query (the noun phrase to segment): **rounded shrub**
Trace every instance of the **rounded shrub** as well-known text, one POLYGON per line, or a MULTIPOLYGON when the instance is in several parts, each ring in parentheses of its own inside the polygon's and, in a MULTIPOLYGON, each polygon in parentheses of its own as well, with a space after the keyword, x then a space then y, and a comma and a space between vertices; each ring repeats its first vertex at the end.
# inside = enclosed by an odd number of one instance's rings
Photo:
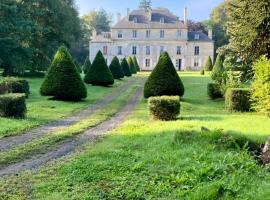
POLYGON ((130 70, 129 65, 126 59, 127 58, 124 58, 121 63, 121 66, 125 75, 125 76, 130 77, 132 76, 132 74, 130 70))
POLYGON ((137 72, 136 68, 133 62, 133 59, 130 55, 130 57, 128 57, 128 62, 130 70, 132 74, 136 74, 137 72))
POLYGON ((207 71, 212 71, 213 67, 213 63, 211 57, 209 56, 204 66, 204 70, 207 71))
POLYGON ((251 107, 250 96, 251 98, 251 90, 247 88, 230 88, 226 91, 225 98, 225 109, 231 112, 237 111, 242 112, 250 111, 251 107))
POLYGON ((153 119, 166 121, 175 120, 180 113, 180 100, 179 96, 163 96, 159 97, 153 97, 149 98, 148 103, 150 114, 150 115, 153 119))
POLYGON ((207 86, 207 91, 208 95, 212 100, 220 98, 224 97, 223 96, 221 92, 220 86, 215 83, 209 83, 207 86))
POLYGON ((0 116, 3 117, 9 117, 24 118, 27 110, 25 100, 25 94, 17 93, 12 93, 8 94, 0 95, 0 116))
POLYGON ((91 63, 89 57, 87 57, 85 61, 83 66, 83 70, 84 74, 88 74, 87 73, 91 67, 91 63))
POLYGON ((22 79, 11 77, 7 77, 0 81, 0 94, 9 93, 24 93, 26 97, 28 97, 30 93, 30 89, 28 81, 22 79))
POLYGON ((89 84, 100 86, 106 86, 113 85, 114 83, 114 79, 112 74, 106 63, 105 59, 101 51, 99 51, 96 56, 90 68, 85 76, 84 81, 89 84))
POLYGON ((137 72, 141 71, 140 70, 140 67, 137 60, 136 56, 131 57, 133 58, 133 62, 135 66, 137 72))
POLYGON ((109 68, 111 71, 114 78, 115 79, 120 79, 124 77, 125 76, 122 68, 120 64, 119 59, 115 56, 112 61, 109 67, 109 68))
POLYGON ((87 91, 85 86, 77 69, 67 48, 63 46, 61 46, 56 53, 53 60, 51 65, 45 78, 40 89, 40 93, 45 96, 52 96, 60 100, 75 101, 80 100, 87 97, 87 91))
POLYGON ((164 52, 160 57, 157 65, 153 71, 152 72, 145 84, 144 89, 144 97, 147 98, 153 96, 183 96, 185 91, 183 83, 176 71, 168 53, 164 52))

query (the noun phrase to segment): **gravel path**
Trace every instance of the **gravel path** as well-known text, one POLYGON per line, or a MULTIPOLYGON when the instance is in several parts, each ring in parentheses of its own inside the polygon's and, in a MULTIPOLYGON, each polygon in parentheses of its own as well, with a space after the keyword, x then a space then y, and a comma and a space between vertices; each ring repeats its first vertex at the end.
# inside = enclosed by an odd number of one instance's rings
POLYGON ((114 116, 108 120, 105 121, 97 126, 90 129, 86 131, 72 140, 68 140, 58 146, 57 150, 54 150, 45 154, 40 155, 35 158, 28 160, 22 161, 18 163, 9 166, 5 168, 0 170, 0 176, 8 175, 11 174, 15 174, 23 170, 38 168, 40 166, 47 163, 47 162, 67 155, 71 153, 81 146, 89 142, 97 139, 103 136, 110 131, 118 127, 126 118, 131 112, 134 108, 140 99, 142 91, 142 87, 139 87, 134 95, 124 107, 114 116))
POLYGON ((45 125, 40 126, 36 128, 30 130, 22 134, 1 139, 0 142, 0 152, 2 152, 7 151, 16 146, 18 146, 28 142, 34 139, 39 138, 48 133, 64 127, 69 126, 86 118, 89 118, 93 112, 104 107, 116 98, 122 93, 128 89, 131 85, 136 83, 136 79, 133 79, 120 86, 112 93, 100 100, 98 102, 91 105, 87 108, 78 112, 74 113, 72 116, 62 119, 56 121, 45 125))

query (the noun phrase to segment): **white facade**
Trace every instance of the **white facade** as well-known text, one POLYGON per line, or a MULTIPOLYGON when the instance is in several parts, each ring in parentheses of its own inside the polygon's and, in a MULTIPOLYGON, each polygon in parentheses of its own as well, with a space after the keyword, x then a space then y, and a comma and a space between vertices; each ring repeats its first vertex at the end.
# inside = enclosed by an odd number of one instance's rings
POLYGON ((160 54, 164 51, 168 52, 177 70, 200 70, 209 56, 213 59, 214 51, 214 45, 212 39, 200 31, 196 32, 188 32, 186 21, 181 21, 166 9, 144 10, 136 10, 130 13, 116 24, 109 32, 98 34, 94 34, 90 43, 90 60, 93 61, 96 55, 99 50, 103 53, 108 65, 109 65, 114 56, 116 56, 120 59, 132 55, 136 56, 141 69, 149 71, 154 69, 158 61, 160 54))

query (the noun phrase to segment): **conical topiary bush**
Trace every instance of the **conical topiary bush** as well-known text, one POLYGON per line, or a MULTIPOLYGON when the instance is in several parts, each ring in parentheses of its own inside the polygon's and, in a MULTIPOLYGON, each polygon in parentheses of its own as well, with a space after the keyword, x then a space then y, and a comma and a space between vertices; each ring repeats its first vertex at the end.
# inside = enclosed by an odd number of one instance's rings
POLYGON ((132 76, 132 73, 131 72, 127 61, 126 58, 124 58, 121 63, 121 66, 124 72, 125 76, 130 77, 132 76))
POLYGON ((121 66, 118 58, 115 56, 112 61, 109 67, 109 68, 111 71, 114 78, 115 79, 120 79, 124 77, 125 76, 121 66))
POLYGON ((136 74, 137 72, 135 65, 134 65, 132 57, 130 57, 132 56, 128 57, 128 62, 130 69, 130 70, 132 74, 136 74))
POLYGON ((114 84, 114 79, 112 74, 110 70, 107 65, 102 53, 99 51, 96 56, 90 68, 85 76, 84 81, 89 84, 101 86, 108 86, 114 84))
POLYGON ((204 71, 212 71, 213 67, 213 65, 211 57, 209 56, 204 66, 204 71))
POLYGON ((137 72, 141 71, 140 70, 140 69, 136 56, 133 56, 133 62, 135 66, 137 72))
POLYGON ((83 70, 84 74, 88 74, 87 73, 91 66, 91 63, 89 57, 87 57, 85 61, 83 66, 83 70))
POLYGON ((224 78, 224 76, 223 78, 225 70, 224 68, 222 59, 220 55, 218 55, 216 59, 216 61, 211 74, 211 78, 217 82, 219 83, 223 83, 222 82, 224 78))
POLYGON ((40 93, 45 96, 53 96, 57 99, 64 100, 80 100, 87 97, 87 91, 79 73, 78 72, 70 54, 65 46, 60 47, 55 55, 44 81, 40 89, 40 93))
POLYGON ((74 58, 74 63, 79 73, 81 74, 82 72, 81 64, 75 59, 74 58))
POLYGON ((164 52, 160 57, 157 65, 153 71, 146 82, 144 89, 144 94, 145 98, 147 98, 153 96, 181 96, 181 98, 184 94, 184 86, 181 80, 176 71, 168 53, 164 52))

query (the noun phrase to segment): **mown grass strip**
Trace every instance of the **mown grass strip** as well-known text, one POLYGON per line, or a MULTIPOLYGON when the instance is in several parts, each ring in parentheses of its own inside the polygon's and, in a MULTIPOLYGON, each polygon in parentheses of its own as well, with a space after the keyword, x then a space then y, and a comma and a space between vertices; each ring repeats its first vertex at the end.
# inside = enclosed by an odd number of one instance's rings
POLYGON ((51 132, 46 135, 40 139, 36 139, 23 145, 13 149, 9 151, 0 153, 0 167, 2 168, 8 165, 33 157, 35 155, 40 154, 55 148, 57 144, 65 140, 66 139, 74 137, 79 134, 92 127, 96 126, 104 121, 108 119, 118 112, 129 100, 137 89, 136 85, 130 88, 124 93, 117 98, 105 107, 97 111, 89 118, 81 121, 73 125, 60 129, 57 131, 51 132))

